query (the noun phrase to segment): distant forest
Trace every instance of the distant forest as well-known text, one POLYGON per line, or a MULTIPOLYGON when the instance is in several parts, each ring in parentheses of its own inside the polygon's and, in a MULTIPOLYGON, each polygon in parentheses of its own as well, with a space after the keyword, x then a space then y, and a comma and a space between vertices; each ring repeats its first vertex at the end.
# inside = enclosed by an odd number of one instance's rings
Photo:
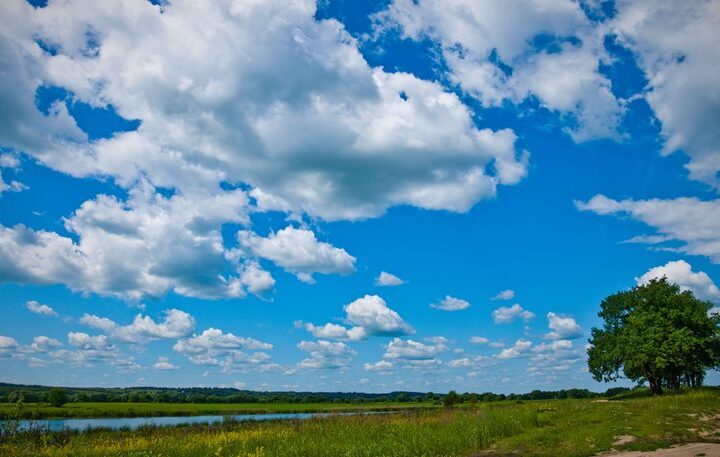
MULTIPOLYGON (((266 392, 242 390, 231 388, 174 388, 152 387, 102 388, 85 388, 63 387, 68 402, 130 402, 183 403, 345 403, 441 401, 446 394, 399 391, 379 394, 375 393, 345 392, 266 392)), ((535 390, 525 394, 465 393, 458 393, 457 403, 514 400, 527 400, 610 397, 632 391, 628 388, 614 387, 602 393, 594 392, 584 389, 570 389, 554 391, 535 390)), ((0 403, 31 402, 47 402, 51 391, 54 387, 0 383, 0 403)))

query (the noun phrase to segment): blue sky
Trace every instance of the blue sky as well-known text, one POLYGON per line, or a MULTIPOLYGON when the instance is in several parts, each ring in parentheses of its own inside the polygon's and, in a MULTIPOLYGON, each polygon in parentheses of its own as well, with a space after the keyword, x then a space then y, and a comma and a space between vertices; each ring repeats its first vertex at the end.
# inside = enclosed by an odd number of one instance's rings
POLYGON ((0 381, 75 386, 234 386, 256 390, 429 391, 522 391, 576 387, 604 390, 586 371, 585 346, 603 297, 663 275, 719 306, 720 163, 718 50, 714 43, 720 17, 718 2, 524 2, 350 1, 225 2, 204 6, 178 0, 157 6, 144 1, 31 4, 13 0, 0 6, 0 57, 8 64, 0 74, 0 306, 0 381))

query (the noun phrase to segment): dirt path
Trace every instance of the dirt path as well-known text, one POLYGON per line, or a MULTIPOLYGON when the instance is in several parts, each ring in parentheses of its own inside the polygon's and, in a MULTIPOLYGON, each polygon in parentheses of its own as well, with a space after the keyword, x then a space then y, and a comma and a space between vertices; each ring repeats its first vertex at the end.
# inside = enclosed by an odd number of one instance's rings
POLYGON ((647 451, 617 452, 601 454, 603 457, 607 456, 618 457, 720 457, 720 444, 702 443, 694 443, 685 445, 678 446, 667 449, 659 449, 655 451, 647 451))

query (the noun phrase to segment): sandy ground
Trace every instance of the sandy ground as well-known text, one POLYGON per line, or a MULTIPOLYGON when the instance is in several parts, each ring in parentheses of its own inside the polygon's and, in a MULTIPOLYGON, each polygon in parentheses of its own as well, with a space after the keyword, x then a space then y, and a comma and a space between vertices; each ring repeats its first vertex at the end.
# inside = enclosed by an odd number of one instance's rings
POLYGON ((602 454, 602 456, 623 457, 710 457, 720 457, 720 444, 700 443, 694 443, 692 444, 678 446, 667 449, 661 449, 654 451, 650 451, 644 452, 640 451, 624 452, 617 452, 602 454))

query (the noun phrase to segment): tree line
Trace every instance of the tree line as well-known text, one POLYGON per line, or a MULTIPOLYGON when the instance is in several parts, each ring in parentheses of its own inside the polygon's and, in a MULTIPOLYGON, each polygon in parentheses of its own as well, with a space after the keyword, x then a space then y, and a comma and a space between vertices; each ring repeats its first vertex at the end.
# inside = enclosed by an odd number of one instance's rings
POLYGON ((554 391, 535 390, 528 393, 519 394, 473 393, 469 392, 459 393, 452 391, 447 394, 438 393, 396 392, 385 394, 341 393, 265 392, 239 391, 228 389, 199 388, 190 390, 153 388, 144 389, 138 388, 79 391, 72 389, 40 387, 9 389, 6 384, 4 391, 0 396, 0 402, 15 403, 19 402, 60 404, 79 402, 122 402, 145 403, 355 403, 382 402, 430 402, 440 404, 449 396, 452 404, 503 401, 609 397, 631 390, 627 388, 612 388, 603 393, 593 392, 586 389, 566 389, 554 391))

